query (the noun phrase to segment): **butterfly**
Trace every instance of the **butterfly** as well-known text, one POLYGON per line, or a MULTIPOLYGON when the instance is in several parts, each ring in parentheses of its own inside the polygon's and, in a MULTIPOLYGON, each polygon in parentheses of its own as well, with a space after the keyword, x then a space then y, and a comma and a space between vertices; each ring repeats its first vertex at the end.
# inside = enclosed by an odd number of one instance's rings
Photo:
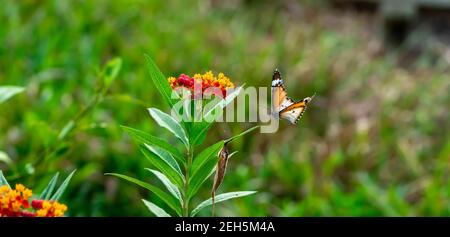
POLYGON ((307 97, 295 103, 294 100, 287 96, 283 81, 280 73, 276 68, 272 78, 272 110, 274 115, 277 119, 282 118, 288 120, 292 124, 296 124, 303 114, 307 107, 307 105, 311 100, 315 96, 307 97))

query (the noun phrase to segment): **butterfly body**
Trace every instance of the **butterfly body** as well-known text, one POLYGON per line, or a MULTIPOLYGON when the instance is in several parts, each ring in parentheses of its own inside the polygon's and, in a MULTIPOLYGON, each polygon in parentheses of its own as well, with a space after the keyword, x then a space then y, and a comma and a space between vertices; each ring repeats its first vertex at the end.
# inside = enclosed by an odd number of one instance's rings
POLYGON ((274 116, 278 119, 282 118, 288 120, 292 124, 296 124, 303 114, 306 109, 307 105, 312 99, 314 97, 307 97, 297 102, 292 99, 288 97, 285 89, 283 80, 282 80, 280 72, 276 69, 273 75, 272 80, 272 111, 274 116))

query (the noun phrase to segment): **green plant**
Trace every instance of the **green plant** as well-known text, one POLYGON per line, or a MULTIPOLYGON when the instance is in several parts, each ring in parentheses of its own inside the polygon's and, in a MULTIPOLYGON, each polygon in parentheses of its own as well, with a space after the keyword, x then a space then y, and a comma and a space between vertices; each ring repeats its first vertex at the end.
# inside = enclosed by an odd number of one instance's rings
MULTIPOLYGON (((130 127, 123 126, 124 130, 140 143, 140 150, 152 165, 159 170, 146 169, 159 179, 168 191, 168 193, 153 185, 122 174, 108 173, 136 184, 147 189, 161 199, 172 211, 177 216, 194 216, 203 208, 215 203, 256 193, 252 191, 245 191, 224 193, 214 197, 216 190, 223 178, 223 174, 219 180, 217 175, 211 198, 202 202, 195 208, 191 209, 191 201, 205 182, 214 172, 219 161, 219 154, 222 154, 227 144, 249 132, 257 128, 258 126, 253 127, 242 133, 226 140, 221 140, 198 152, 196 148, 205 141, 206 134, 216 118, 222 114, 222 110, 240 93, 242 87, 238 88, 222 99, 217 97, 204 107, 197 107, 196 102, 192 103, 191 97, 183 98, 174 93, 168 81, 150 57, 146 56, 149 72, 156 89, 160 92, 165 101, 172 107, 178 102, 187 103, 192 118, 195 110, 202 109, 200 115, 202 119, 193 119, 189 121, 179 121, 170 115, 156 108, 148 108, 149 112, 158 125, 170 131, 181 143, 182 152, 175 146, 160 138, 130 127)), ((148 209, 157 216, 164 217, 171 216, 168 211, 147 200, 143 200, 148 209)), ((230 158, 227 153, 226 159, 230 158)))
MULTIPOLYGON (((89 101, 89 102, 81 107, 74 116, 61 127, 56 133, 52 133, 48 135, 50 142, 44 146, 40 152, 35 152, 28 155, 33 159, 25 165, 26 168, 17 167, 7 153, 0 150, 0 161, 11 167, 15 174, 8 176, 9 180, 16 180, 25 175, 33 174, 38 170, 43 173, 48 169, 52 162, 49 162, 52 158, 61 156, 68 151, 68 147, 67 143, 71 134, 79 127, 82 120, 91 113, 96 106, 104 100, 112 83, 116 78, 121 68, 122 64, 121 58, 114 58, 106 62, 106 63, 101 69, 97 69, 95 94, 89 101)), ((0 103, 4 102, 19 93, 23 92, 26 88, 15 86, 0 86, 0 103)))

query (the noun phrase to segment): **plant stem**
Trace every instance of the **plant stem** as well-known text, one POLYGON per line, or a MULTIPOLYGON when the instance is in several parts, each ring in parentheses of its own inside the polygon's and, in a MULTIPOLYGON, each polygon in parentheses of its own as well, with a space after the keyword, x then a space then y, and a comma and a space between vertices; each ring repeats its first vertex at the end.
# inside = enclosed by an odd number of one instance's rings
POLYGON ((183 208, 182 206, 183 211, 183 215, 184 217, 188 217, 189 215, 189 197, 186 195, 188 195, 189 185, 189 172, 191 168, 192 164, 193 156, 194 152, 194 148, 191 144, 189 147, 188 154, 188 161, 186 166, 185 167, 185 180, 184 191, 183 208))

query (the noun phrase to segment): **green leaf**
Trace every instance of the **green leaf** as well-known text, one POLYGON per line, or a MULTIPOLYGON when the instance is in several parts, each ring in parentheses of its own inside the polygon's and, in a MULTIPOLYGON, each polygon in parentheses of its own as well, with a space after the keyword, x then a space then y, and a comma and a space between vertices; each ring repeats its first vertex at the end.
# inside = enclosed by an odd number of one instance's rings
POLYGON ((177 93, 172 93, 172 89, 167 79, 159 69, 150 56, 146 55, 145 56, 150 76, 155 86, 156 90, 160 92, 166 102, 172 107, 176 102, 176 101, 180 99, 177 93))
POLYGON ((114 173, 107 173, 104 175, 112 175, 121 178, 130 182, 138 185, 150 191, 156 195, 163 201, 171 208, 180 216, 181 216, 181 206, 177 204, 179 203, 178 202, 175 197, 169 195, 160 189, 154 186, 134 178, 125 175, 114 173))
POLYGON ((58 137, 59 140, 63 140, 69 133, 71 131, 72 131, 75 125, 75 121, 74 120, 70 120, 63 128, 59 134, 58 137))
POLYGON ((10 189, 11 187, 4 176, 2 171, 0 169, 0 186, 7 185, 10 189))
POLYGON ((150 114, 158 124, 158 125, 167 129, 180 139, 186 147, 189 147, 189 144, 187 136, 183 128, 182 127, 174 118, 158 109, 154 108, 150 108, 148 109, 150 113, 150 114))
POLYGON ((190 173, 192 177, 210 160, 218 156, 219 151, 221 150, 224 145, 224 141, 220 141, 208 147, 201 152, 194 158, 191 169, 191 173, 190 173))
POLYGON ((170 181, 164 174, 156 170, 151 169, 147 168, 147 170, 151 172, 161 181, 171 194, 179 200, 181 205, 183 203, 181 194, 177 186, 170 181))
POLYGON ((177 160, 184 164, 186 162, 185 159, 184 155, 173 146, 164 140, 160 138, 156 137, 144 132, 130 127, 122 126, 121 126, 124 130, 132 136, 136 141, 150 145, 160 147, 160 148, 165 150, 172 154, 177 160))
POLYGON ((249 129, 248 129, 245 131, 226 140, 225 142, 228 143, 247 134, 248 133, 249 133, 254 130, 260 127, 259 125, 257 126, 255 126, 249 129))
POLYGON ((182 187, 184 183, 184 177, 178 164, 174 158, 167 152, 157 147, 148 145, 149 144, 145 144, 141 147, 141 151, 145 156, 156 168, 167 176, 172 182, 176 184, 180 187, 182 187))
POLYGON ((215 155, 214 159, 209 160, 204 166, 204 167, 197 172, 196 175, 191 178, 189 184, 189 188, 187 197, 189 199, 195 195, 203 184, 214 172, 216 168, 219 157, 215 155))
POLYGON ((57 172, 52 178, 46 187, 41 194, 39 198, 40 199, 48 200, 50 198, 53 191, 55 187, 59 176, 59 172, 57 172))
POLYGON ((0 151, 0 162, 3 162, 9 165, 10 163, 11 165, 12 161, 8 154, 2 151, 0 151))
POLYGON ((171 217, 170 215, 161 208, 151 202, 148 201, 144 199, 142 199, 142 200, 149 210, 158 217, 171 217))
POLYGON ((59 200, 62 195, 67 187, 72 177, 76 170, 73 170, 69 175, 63 182, 61 185, 50 199, 51 200, 59 200))
POLYGON ((107 63, 104 69, 104 89, 106 90, 110 86, 117 76, 121 68, 122 64, 122 59, 117 57, 107 62, 107 63))
POLYGON ((25 90, 23 87, 15 86, 0 86, 0 103, 2 103, 6 101, 15 95, 24 91, 25 90))
POLYGON ((224 143, 225 142, 221 141, 207 148, 198 155, 194 160, 192 168, 192 176, 189 182, 189 188, 187 196, 189 200, 198 191, 201 186, 213 173, 219 159, 218 154, 224 143))
MULTIPOLYGON (((230 192, 221 194, 216 196, 215 199, 215 203, 217 203, 222 202, 227 200, 250 195, 251 195, 257 192, 255 191, 239 191, 237 192, 230 192)), ((212 205, 212 198, 209 198, 198 205, 191 213, 191 217, 195 216, 200 210, 208 206, 212 205)))
POLYGON ((197 122, 193 124, 191 131, 191 143, 196 146, 201 145, 204 140, 209 129, 210 129, 213 124, 205 121, 201 121, 203 122, 197 122))

